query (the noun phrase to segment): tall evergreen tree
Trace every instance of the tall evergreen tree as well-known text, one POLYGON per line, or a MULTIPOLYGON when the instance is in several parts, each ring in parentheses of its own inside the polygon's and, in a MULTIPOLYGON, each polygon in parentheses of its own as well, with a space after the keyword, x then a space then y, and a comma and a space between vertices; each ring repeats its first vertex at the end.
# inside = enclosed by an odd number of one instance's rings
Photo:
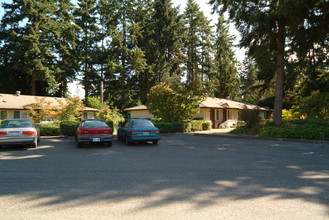
POLYGON ((61 97, 66 97, 68 94, 68 83, 76 79, 76 73, 78 70, 78 62, 76 50, 77 32, 79 31, 78 26, 74 25, 74 20, 73 11, 75 7, 69 0, 59 0, 56 3, 57 9, 54 15, 56 18, 54 37, 53 41, 55 42, 53 51, 56 55, 53 64, 55 67, 55 76, 58 83, 58 87, 57 91, 55 95, 61 97))
POLYGON ((237 63, 234 52, 233 47, 233 42, 234 38, 231 36, 229 34, 228 26, 225 24, 224 17, 220 16, 218 20, 216 32, 215 48, 214 75, 212 79, 214 84, 214 92, 216 97, 222 98, 226 98, 228 97, 234 99, 239 98, 239 81, 237 73, 237 69, 236 65, 237 63))
POLYGON ((5 70, 5 74, 9 74, 16 69, 8 66, 9 65, 16 65, 21 67, 20 74, 22 78, 27 79, 26 75, 30 76, 28 81, 31 88, 29 93, 33 95, 40 94, 47 94, 49 87, 53 87, 57 84, 51 66, 51 61, 53 58, 51 49, 54 43, 50 40, 54 37, 54 26, 56 19, 54 15, 56 11, 56 6, 54 1, 20 0, 15 0, 10 4, 4 4, 3 6, 6 12, 2 20, 2 39, 4 43, 5 51, 10 52, 8 55, 13 58, 12 60, 6 59, 3 64, 2 68, 5 70), (11 51, 11 49, 15 49, 15 51, 11 51), (16 46, 12 47, 14 43, 16 46), (13 61, 16 63, 11 63, 13 61))
POLYGON ((152 18, 152 22, 150 23, 152 30, 152 36, 151 34, 152 44, 150 49, 149 47, 149 52, 147 55, 148 62, 153 65, 153 71, 156 77, 154 83, 166 82, 171 83, 175 83, 180 82, 182 71, 181 64, 183 60, 182 45, 183 47, 183 25, 181 16, 179 14, 179 8, 174 8, 171 0, 155 0, 153 5, 154 11, 152 18))
POLYGON ((96 0, 78 0, 78 8, 74 11, 76 24, 81 28, 78 34, 77 45, 77 50, 80 63, 80 70, 82 74, 82 84, 85 91, 85 100, 90 95, 94 95, 93 93, 98 87, 97 82, 99 82, 99 77, 96 69, 96 65, 97 61, 95 58, 97 53, 97 49, 98 45, 97 36, 100 31, 97 22, 98 17, 96 4, 96 0))
POLYGON ((242 34, 241 46, 249 47, 252 54, 259 56, 266 48, 270 54, 274 54, 275 63, 276 93, 274 107, 274 120, 276 125, 282 124, 282 107, 284 91, 284 80, 286 56, 286 48, 290 48, 295 54, 295 56, 302 57, 312 48, 317 41, 323 41, 327 38, 329 13, 329 2, 321 0, 313 0, 291 1, 273 0, 269 1, 265 0, 257 1, 222 0, 210 0, 210 3, 213 4, 215 9, 219 9, 223 12, 228 11, 230 15, 230 19, 235 22, 238 29, 242 34))
POLYGON ((187 83, 192 82, 201 82, 200 64, 201 62, 201 48, 200 48, 202 40, 200 36, 200 29, 203 24, 204 26, 204 16, 198 4, 193 0, 188 0, 184 13, 185 23, 185 42, 186 64, 186 75, 187 83))

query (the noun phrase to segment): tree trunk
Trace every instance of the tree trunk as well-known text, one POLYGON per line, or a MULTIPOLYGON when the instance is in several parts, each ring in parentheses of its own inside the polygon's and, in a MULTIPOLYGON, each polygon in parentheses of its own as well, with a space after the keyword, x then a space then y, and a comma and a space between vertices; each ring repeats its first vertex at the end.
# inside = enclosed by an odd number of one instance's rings
POLYGON ((31 95, 35 95, 34 96, 36 95, 36 71, 34 70, 32 70, 31 77, 31 95))
POLYGON ((280 20, 278 23, 277 43, 276 66, 276 93, 274 107, 274 124, 278 126, 281 125, 282 121, 282 109, 284 90, 284 68, 285 63, 284 61, 285 51, 284 46, 285 48, 285 25, 284 21, 280 20))

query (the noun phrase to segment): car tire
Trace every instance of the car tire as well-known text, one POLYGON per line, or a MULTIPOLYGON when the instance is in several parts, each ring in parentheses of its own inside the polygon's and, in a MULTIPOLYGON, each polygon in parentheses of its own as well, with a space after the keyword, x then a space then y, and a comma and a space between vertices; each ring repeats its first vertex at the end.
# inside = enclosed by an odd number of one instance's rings
POLYGON ((30 148, 36 148, 37 146, 38 141, 37 138, 36 138, 32 144, 31 143, 30 148))
POLYGON ((152 141, 154 145, 158 144, 158 140, 154 141, 152 141))
POLYGON ((112 147, 112 141, 106 143, 108 147, 112 147))
POLYGON ((128 134, 125 138, 125 143, 126 145, 130 145, 132 143, 129 141, 128 134))

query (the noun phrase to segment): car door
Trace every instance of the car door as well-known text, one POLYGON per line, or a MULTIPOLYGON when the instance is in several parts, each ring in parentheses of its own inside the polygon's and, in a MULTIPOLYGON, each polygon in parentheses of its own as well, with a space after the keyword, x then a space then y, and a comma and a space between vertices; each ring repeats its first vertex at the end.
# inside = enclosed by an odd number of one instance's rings
POLYGON ((126 121, 118 130, 118 135, 120 139, 124 139, 128 133, 128 129, 130 124, 130 120, 126 121))

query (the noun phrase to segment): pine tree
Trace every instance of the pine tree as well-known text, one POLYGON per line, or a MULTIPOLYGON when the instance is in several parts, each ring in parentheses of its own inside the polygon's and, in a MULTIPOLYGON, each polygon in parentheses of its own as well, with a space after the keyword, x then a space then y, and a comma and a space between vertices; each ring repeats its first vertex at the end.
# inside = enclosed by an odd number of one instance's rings
POLYGON ((96 0, 78 0, 78 8, 74 11, 76 24, 80 27, 80 32, 78 33, 77 46, 77 51, 80 63, 80 69, 83 75, 82 82, 83 87, 85 91, 85 100, 90 95, 96 95, 92 92, 96 90, 98 81, 99 83, 99 77, 95 66, 97 62, 95 58, 97 53, 97 35, 100 31, 97 22, 98 15, 97 13, 96 0))
POLYGON ((235 99, 239 97, 239 80, 237 74, 237 70, 236 65, 237 63, 233 49, 233 42, 234 38, 229 35, 228 27, 225 23, 223 15, 218 20, 216 32, 215 49, 214 74, 212 78, 214 84, 214 88, 215 97, 224 98, 228 98, 235 99))
POLYGON ((67 97, 68 93, 68 82, 71 82, 76 79, 76 74, 78 67, 76 48, 78 27, 74 23, 74 18, 73 14, 74 6, 69 0, 59 0, 56 5, 57 5, 57 9, 55 14, 56 18, 56 22, 54 26, 55 30, 53 41, 55 42, 54 44, 53 53, 56 54, 55 58, 53 63, 55 67, 55 74, 57 81, 59 85, 55 96, 63 97, 67 97))
POLYGON ((5 74, 12 74, 17 67, 21 67, 19 74, 21 78, 28 79, 27 81, 30 86, 30 92, 26 92, 34 95, 39 94, 47 94, 50 88, 55 87, 56 83, 51 64, 53 58, 52 49, 53 43, 51 40, 54 34, 54 25, 56 21, 53 15, 56 10, 55 2, 30 0, 14 0, 12 4, 4 4, 4 8, 6 12, 2 20, 2 39, 4 43, 4 50, 8 52, 12 49, 16 49, 8 54, 13 59, 11 60, 5 58, 2 68, 5 69, 5 74), (9 65, 17 65, 13 68, 8 66, 9 65))
POLYGON ((289 48, 294 55, 301 58, 305 56, 310 48, 314 48, 314 42, 327 40, 329 12, 329 2, 320 0, 284 1, 278 0, 264 1, 266 0, 256 1, 222 0, 209 0, 216 10, 220 8, 221 12, 228 11, 230 15, 230 19, 235 22, 236 26, 242 35, 241 46, 248 47, 251 54, 258 56, 263 53, 264 49, 268 50, 267 54, 272 54, 272 59, 276 60, 274 63, 276 82, 276 92, 274 106, 274 121, 276 125, 282 124, 282 108, 284 92, 284 78, 287 54, 286 48, 289 48))
POLYGON ((183 25, 181 16, 179 14, 179 9, 173 7, 171 0, 155 0, 153 7, 154 9, 154 13, 151 24, 152 32, 151 38, 152 40, 152 44, 148 51, 147 58, 150 64, 154 64, 153 71, 156 74, 155 83, 166 82, 171 83, 175 83, 180 82, 182 71, 181 64, 183 60, 182 48, 183 44, 182 40, 183 38, 183 25))

